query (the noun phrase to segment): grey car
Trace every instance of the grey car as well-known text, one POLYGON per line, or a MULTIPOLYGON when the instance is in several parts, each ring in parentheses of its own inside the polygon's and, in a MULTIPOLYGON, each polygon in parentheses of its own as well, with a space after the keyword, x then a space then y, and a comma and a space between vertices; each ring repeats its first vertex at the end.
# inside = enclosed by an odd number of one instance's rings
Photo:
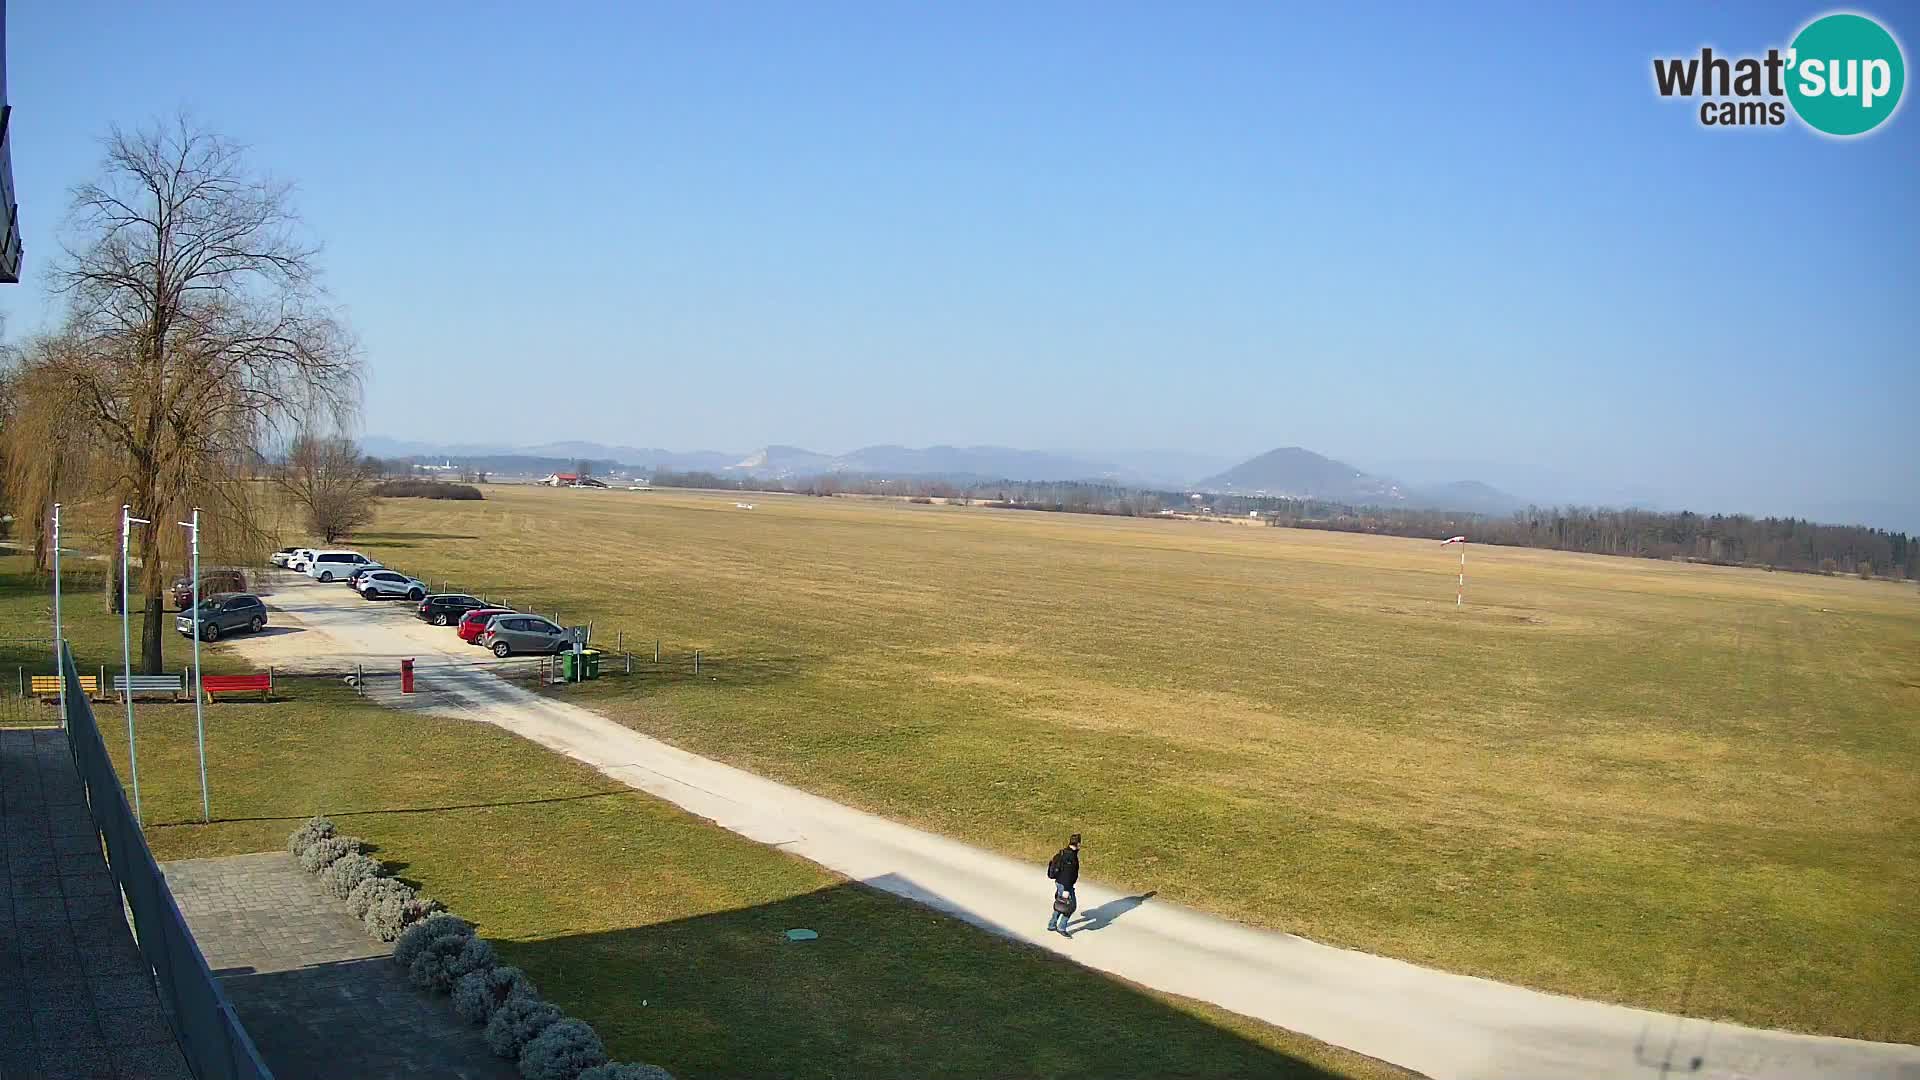
POLYGON ((220 593, 203 598, 199 608, 192 612, 183 612, 176 618, 176 627, 183 636, 192 637, 197 615, 201 641, 216 641, 222 634, 244 630, 257 633, 267 625, 267 613, 263 601, 256 595, 245 593, 220 593))
POLYGON ((496 656, 504 658, 517 653, 560 653, 572 644, 567 630, 540 616, 521 613, 507 613, 494 616, 481 636, 481 644, 491 650, 496 656))

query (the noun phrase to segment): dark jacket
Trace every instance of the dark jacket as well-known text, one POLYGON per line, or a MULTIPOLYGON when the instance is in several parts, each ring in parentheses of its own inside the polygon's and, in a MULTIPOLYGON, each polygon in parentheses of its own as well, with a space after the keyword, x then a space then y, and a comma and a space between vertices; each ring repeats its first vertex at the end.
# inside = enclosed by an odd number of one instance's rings
POLYGON ((1056 871, 1054 878, 1058 883, 1070 888, 1076 885, 1079 872, 1079 856, 1077 850, 1068 846, 1055 855, 1052 865, 1056 871))

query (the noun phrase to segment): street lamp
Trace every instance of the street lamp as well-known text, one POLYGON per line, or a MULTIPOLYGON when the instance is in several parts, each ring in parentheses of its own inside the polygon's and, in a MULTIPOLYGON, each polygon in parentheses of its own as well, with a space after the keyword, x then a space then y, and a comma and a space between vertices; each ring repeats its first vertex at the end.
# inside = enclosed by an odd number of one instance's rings
POLYGON ((142 821, 135 741, 134 712, 131 689, 130 604, 128 573, 128 551, 132 524, 151 524, 150 519, 132 517, 129 504, 123 504, 121 530, 122 623, 123 627, 123 669, 126 691, 123 696, 126 704, 130 774, 134 796, 135 822, 142 821))
POLYGON ((201 636, 199 551, 200 511, 197 507, 192 510, 192 520, 177 523, 190 530, 191 548, 191 576, 192 602, 190 618, 193 630, 193 657, 194 677, 193 694, 195 706, 200 780, 203 799, 203 822, 210 822, 210 800, 206 771, 200 649, 201 636))

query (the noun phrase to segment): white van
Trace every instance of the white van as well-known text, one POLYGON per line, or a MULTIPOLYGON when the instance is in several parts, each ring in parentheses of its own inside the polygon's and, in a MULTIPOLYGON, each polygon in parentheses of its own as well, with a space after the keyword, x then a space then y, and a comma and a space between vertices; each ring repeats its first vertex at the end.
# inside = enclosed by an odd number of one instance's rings
POLYGON ((352 550, 316 550, 308 561, 304 571, 310 577, 323 582, 349 579, 355 571, 374 561, 352 550))

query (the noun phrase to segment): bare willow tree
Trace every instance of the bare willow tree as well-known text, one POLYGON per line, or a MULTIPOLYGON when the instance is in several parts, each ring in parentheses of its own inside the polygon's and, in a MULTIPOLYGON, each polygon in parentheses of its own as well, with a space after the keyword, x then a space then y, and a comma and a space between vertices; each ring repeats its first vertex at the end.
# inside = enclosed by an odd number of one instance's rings
POLYGON ((258 500, 247 479, 260 445, 319 416, 341 425, 358 409, 359 369, 352 343, 324 301, 315 276, 314 247, 302 241, 288 186, 252 172, 242 146, 182 118, 136 131, 116 130, 108 137, 99 179, 75 188, 65 257, 54 278, 71 303, 64 346, 48 357, 52 377, 100 444, 106 488, 154 524, 139 528, 140 588, 146 612, 141 661, 148 672, 160 670, 166 564, 178 549, 178 522, 198 503, 228 530, 257 531, 258 500))
POLYGON ((31 545, 35 571, 45 571, 49 563, 51 506, 64 498, 84 497, 98 487, 94 471, 100 463, 98 442, 77 401, 61 381, 62 352, 72 347, 72 341, 60 336, 41 336, 15 351, 0 382, 0 460, 17 530, 33 529, 31 545))
POLYGON ((310 529, 330 544, 373 521, 376 509, 375 487, 378 481, 378 461, 362 456, 351 439, 310 434, 300 437, 289 450, 285 464, 276 473, 277 484, 307 513, 310 529))

